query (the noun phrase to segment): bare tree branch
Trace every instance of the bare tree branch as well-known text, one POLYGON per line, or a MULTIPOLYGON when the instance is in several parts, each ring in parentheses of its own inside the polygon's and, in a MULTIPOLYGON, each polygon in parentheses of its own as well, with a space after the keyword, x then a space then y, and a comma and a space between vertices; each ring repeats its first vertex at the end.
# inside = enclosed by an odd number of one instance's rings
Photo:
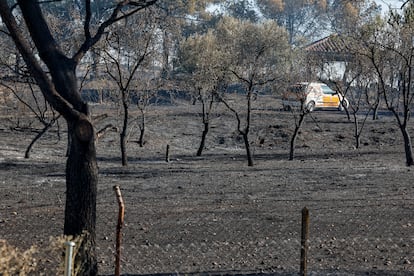
POLYGON ((75 63, 79 62, 89 49, 97 43, 105 32, 108 27, 114 23, 126 18, 136 13, 141 10, 151 6, 155 4, 159 0, 149 0, 133 1, 125 0, 118 3, 114 9, 110 17, 99 26, 97 31, 95 35, 91 36, 89 28, 90 28, 90 17, 88 20, 88 16, 86 16, 84 26, 86 35, 85 40, 79 49, 72 58, 75 63), (134 9, 124 14, 120 15, 123 9, 128 6, 131 7, 135 7, 134 9))
MULTIPOLYGON (((57 92, 53 84, 41 67, 37 59, 33 53, 30 46, 24 38, 22 34, 7 2, 7 0, 0 0, 0 14, 4 23, 10 32, 11 36, 25 61, 42 92, 44 96, 53 107, 59 112, 70 118, 77 116, 76 112, 72 109, 70 104, 61 96, 57 92)), ((24 2, 28 3, 29 1, 24 2)))

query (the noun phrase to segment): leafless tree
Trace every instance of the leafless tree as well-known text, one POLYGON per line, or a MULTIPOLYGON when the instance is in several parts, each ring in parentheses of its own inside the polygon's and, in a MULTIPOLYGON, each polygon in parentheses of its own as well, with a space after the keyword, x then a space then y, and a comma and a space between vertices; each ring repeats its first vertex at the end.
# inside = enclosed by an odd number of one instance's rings
POLYGON ((151 65, 150 58, 154 56, 157 39, 156 27, 151 16, 135 16, 129 18, 127 24, 132 25, 136 31, 132 32, 125 30, 124 26, 113 26, 110 33, 106 39, 106 45, 102 51, 102 55, 105 65, 105 72, 115 84, 119 92, 119 102, 122 109, 122 125, 120 133, 120 144, 122 165, 126 166, 128 162, 127 157, 128 132, 130 120, 130 106, 132 101, 139 103, 139 95, 136 95, 136 91, 140 91, 139 82, 146 78, 152 78, 147 73, 149 65, 151 65), (139 80, 138 74, 143 75, 139 80), (141 41, 141 43, 136 43, 136 41, 141 41))
POLYGON ((306 106, 305 104, 306 100, 306 88, 302 87, 299 85, 295 85, 289 89, 291 89, 297 90, 295 91, 291 91, 296 95, 299 105, 297 106, 291 107, 291 112, 293 116, 295 125, 293 133, 290 142, 289 160, 294 160, 296 143, 300 130, 302 127, 305 121, 305 117, 310 114, 309 110, 306 106))
MULTIPOLYGON (((0 82, 0 86, 4 87, 17 98, 18 102, 26 108, 30 112, 26 116, 30 117, 31 115, 35 117, 37 121, 42 124, 43 128, 39 130, 33 130, 38 133, 32 140, 27 147, 24 155, 25 159, 30 157, 30 153, 35 143, 53 126, 59 121, 60 115, 55 112, 44 99, 37 90, 31 82, 28 79, 26 83, 17 82, 17 83, 4 82, 0 82), (26 91, 23 94, 18 92, 22 91, 26 91)), ((58 138, 60 138, 59 131, 58 132, 58 138)))
POLYGON ((414 64, 414 48, 413 44, 414 22, 412 15, 414 10, 414 3, 409 2, 405 5, 403 10, 399 12, 391 12, 386 22, 379 20, 370 25, 365 27, 361 32, 359 36, 361 42, 359 51, 361 55, 365 56, 375 72, 378 84, 379 93, 383 96, 386 108, 394 115, 403 137, 404 144, 406 163, 408 167, 414 165, 411 137, 408 128, 412 105, 414 98, 413 74, 414 64))

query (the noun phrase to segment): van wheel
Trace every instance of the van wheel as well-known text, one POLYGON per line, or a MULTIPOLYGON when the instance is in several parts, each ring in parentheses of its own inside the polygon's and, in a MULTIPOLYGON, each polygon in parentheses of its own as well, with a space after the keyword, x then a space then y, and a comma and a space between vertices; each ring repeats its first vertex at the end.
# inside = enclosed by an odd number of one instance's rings
POLYGON ((316 102, 313 101, 309 102, 306 106, 306 111, 311 112, 313 112, 315 108, 315 103, 316 102))

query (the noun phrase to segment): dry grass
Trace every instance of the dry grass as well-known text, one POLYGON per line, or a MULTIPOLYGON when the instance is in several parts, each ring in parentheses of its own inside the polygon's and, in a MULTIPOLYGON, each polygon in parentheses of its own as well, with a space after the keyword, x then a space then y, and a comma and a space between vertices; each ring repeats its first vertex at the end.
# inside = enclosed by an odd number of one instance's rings
MULTIPOLYGON (((75 246, 73 250, 72 263, 74 263, 76 255, 79 251, 79 247, 82 243, 83 235, 77 237, 67 236, 50 237, 47 247, 40 247, 36 245, 32 245, 29 249, 25 250, 12 246, 5 240, 0 240, 0 275, 4 276, 15 275, 21 276, 30 274, 41 275, 64 275, 65 242, 71 241, 75 243, 75 246)), ((79 265, 75 264, 72 275, 78 275, 80 269, 79 265)))
POLYGON ((4 240, 0 240, 0 274, 4 276, 13 275, 26 275, 31 272, 35 271, 37 264, 36 260, 35 255, 38 251, 38 247, 33 246, 28 249, 24 251, 9 244, 4 240))

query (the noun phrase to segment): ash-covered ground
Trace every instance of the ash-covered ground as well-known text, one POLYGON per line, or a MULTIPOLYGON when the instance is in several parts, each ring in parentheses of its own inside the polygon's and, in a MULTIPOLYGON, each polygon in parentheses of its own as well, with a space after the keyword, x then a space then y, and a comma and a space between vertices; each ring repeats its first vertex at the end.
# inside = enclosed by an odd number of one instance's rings
MULTIPOLYGON (((301 210, 306 206, 310 212, 310 229, 308 270, 310 275, 414 275, 414 169, 405 166, 404 149, 400 132, 393 117, 384 112, 377 121, 367 120, 361 135, 361 148, 355 149, 353 136, 354 126, 341 111, 316 111, 308 116, 298 139, 295 160, 288 161, 289 142, 294 126, 293 114, 281 109, 278 100, 268 96, 254 103, 250 140, 255 165, 248 168, 243 142, 236 130, 236 119, 220 105, 212 115, 211 128, 203 155, 199 158, 195 156, 203 129, 199 106, 181 102, 171 106, 152 106, 148 108, 145 145, 139 148, 137 120, 132 121, 128 148, 129 166, 121 167, 118 132, 109 132, 97 141, 97 151, 99 170, 97 240, 100 275, 114 274, 115 232, 118 212, 113 186, 119 184, 125 203, 125 225, 123 229, 122 273, 130 275, 234 275, 238 274, 261 275, 294 275, 299 272, 300 258, 301 210), (170 148, 170 162, 164 162, 167 144, 170 148)), ((33 131, 11 130, 16 121, 3 113, 0 128, 0 238, 24 249, 34 244, 46 248, 50 237, 62 234, 65 196, 65 128, 62 121, 60 140, 54 127, 37 142, 28 160, 23 158, 26 147, 35 135, 33 131)), ((97 130, 109 123, 119 126, 118 109, 106 105, 92 105, 93 115, 108 114, 108 118, 96 123, 97 130)), ((39 267, 36 275, 50 275, 46 268, 39 267)), ((46 254, 41 257, 54 259, 46 254)))

